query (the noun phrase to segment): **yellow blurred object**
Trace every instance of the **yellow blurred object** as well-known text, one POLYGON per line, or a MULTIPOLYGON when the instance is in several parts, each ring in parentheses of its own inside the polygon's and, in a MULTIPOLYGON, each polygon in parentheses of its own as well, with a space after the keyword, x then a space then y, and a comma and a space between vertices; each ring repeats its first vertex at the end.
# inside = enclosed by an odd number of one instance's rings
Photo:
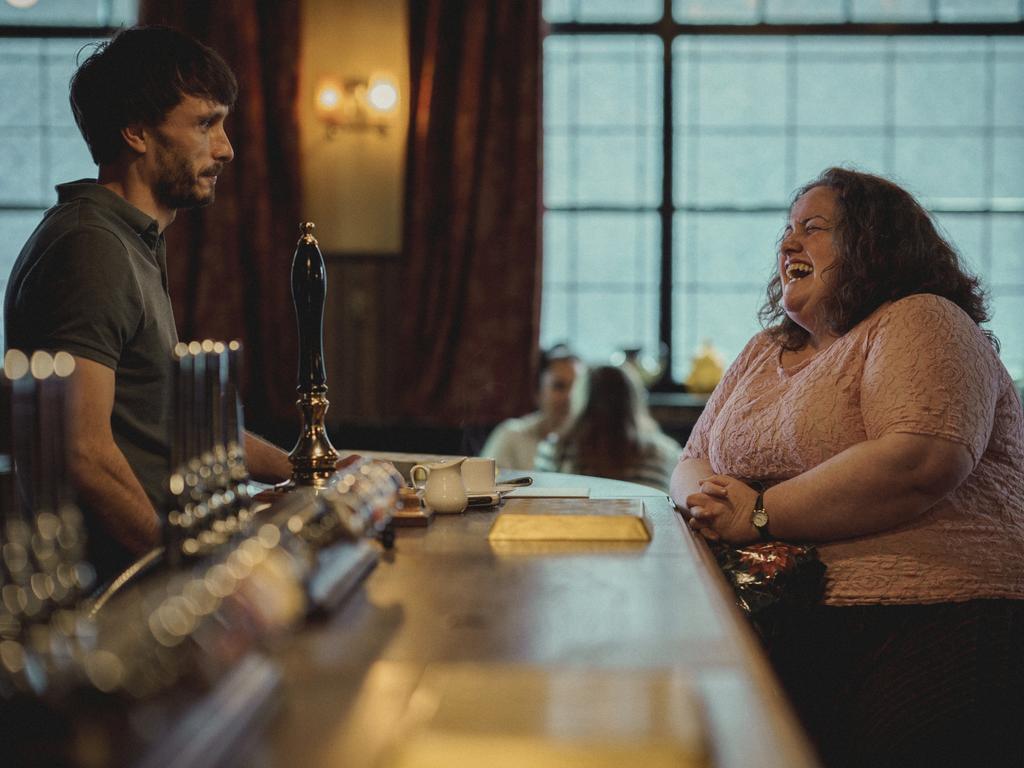
POLYGON ((623 765, 650 768, 708 768, 712 762, 707 740, 708 724, 700 691, 685 673, 670 669, 632 670, 597 669, 581 665, 551 668, 509 665, 467 664, 436 664, 428 668, 412 697, 391 748, 384 753, 381 768, 460 768, 464 766, 556 768, 618 768, 623 765))
POLYGON ((698 393, 711 393, 723 376, 725 366, 720 353, 714 348, 709 340, 704 340, 693 359, 693 366, 684 383, 688 391, 698 393))

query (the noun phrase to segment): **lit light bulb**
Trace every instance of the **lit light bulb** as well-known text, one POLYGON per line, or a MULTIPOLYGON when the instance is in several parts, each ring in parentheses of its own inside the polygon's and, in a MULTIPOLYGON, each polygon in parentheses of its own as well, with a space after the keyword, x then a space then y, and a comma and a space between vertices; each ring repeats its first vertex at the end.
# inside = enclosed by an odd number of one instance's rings
POLYGON ((376 76, 369 82, 367 93, 367 102, 372 109, 379 112, 390 112, 396 108, 398 101, 398 91, 397 86, 392 79, 386 76, 376 76))
POLYGON ((20 9, 26 9, 30 8, 36 4, 38 0, 6 0, 7 4, 15 8, 20 9))
POLYGON ((341 100, 341 94, 338 88, 331 84, 326 84, 320 88, 318 96, 319 105, 326 110, 333 110, 338 106, 341 100))

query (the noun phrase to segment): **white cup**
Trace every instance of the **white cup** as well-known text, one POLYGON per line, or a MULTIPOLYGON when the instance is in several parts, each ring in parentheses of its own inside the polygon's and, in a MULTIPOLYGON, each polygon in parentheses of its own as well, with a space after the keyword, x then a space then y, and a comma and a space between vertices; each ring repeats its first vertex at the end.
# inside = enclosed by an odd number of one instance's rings
POLYGON ((478 457, 480 458, 467 458, 461 466, 464 485, 468 494, 473 495, 491 494, 496 492, 496 464, 493 458, 478 457))

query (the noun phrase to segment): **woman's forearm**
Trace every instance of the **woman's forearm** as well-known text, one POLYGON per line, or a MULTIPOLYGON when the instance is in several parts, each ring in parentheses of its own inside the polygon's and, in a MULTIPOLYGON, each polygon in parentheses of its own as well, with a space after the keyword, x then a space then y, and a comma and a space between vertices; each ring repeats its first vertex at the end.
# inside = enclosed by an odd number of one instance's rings
POLYGON ((685 500, 688 495, 698 492, 700 488, 700 480, 714 474, 710 462, 703 458, 687 458, 678 462, 672 474, 670 486, 670 494, 673 501, 678 508, 683 509, 687 508, 685 500))
POLYGON ((890 434, 878 439, 859 443, 806 472, 771 488, 764 495, 771 533, 781 539, 827 541, 864 535, 895 527, 917 517, 961 484, 973 469, 973 460, 966 446, 936 437, 906 434, 890 434))

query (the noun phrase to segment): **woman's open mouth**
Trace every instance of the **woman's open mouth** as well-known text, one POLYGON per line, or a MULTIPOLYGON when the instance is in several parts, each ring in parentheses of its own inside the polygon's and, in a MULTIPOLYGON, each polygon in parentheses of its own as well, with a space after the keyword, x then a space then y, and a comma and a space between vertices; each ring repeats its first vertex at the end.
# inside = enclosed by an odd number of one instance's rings
POLYGON ((794 261, 787 264, 785 270, 786 275, 789 281, 794 281, 799 280, 813 273, 814 270, 812 265, 806 262, 794 261))

